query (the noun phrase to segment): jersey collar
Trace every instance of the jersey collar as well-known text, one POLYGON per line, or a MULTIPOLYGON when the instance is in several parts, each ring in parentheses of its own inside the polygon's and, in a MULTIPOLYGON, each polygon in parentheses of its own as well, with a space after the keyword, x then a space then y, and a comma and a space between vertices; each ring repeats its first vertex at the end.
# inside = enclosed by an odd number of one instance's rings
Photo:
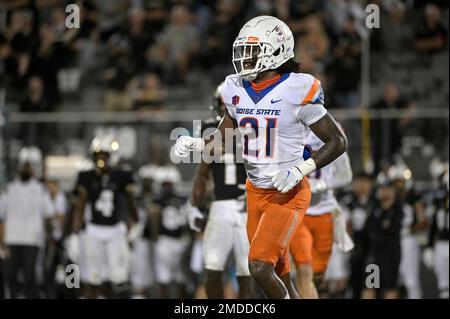
POLYGON ((261 100, 273 89, 279 84, 281 83, 289 77, 290 73, 286 73, 284 74, 258 84, 253 83, 249 81, 244 80, 242 81, 244 88, 251 99, 256 104, 261 100))

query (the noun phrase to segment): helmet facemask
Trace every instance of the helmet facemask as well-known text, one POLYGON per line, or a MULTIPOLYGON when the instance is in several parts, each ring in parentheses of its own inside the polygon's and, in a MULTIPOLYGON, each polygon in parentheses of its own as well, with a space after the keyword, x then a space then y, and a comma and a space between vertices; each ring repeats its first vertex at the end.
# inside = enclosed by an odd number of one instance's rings
POLYGON ((245 80, 253 80, 256 78, 257 74, 270 69, 274 69, 280 65, 273 59, 284 52, 284 45, 282 45, 277 48, 272 47, 269 43, 253 42, 254 43, 245 42, 240 44, 236 41, 233 47, 233 65, 237 74, 238 74, 245 80))
POLYGON ((249 43, 237 44, 233 45, 233 65, 237 74, 241 75, 245 80, 253 80, 259 72, 263 71, 264 67, 263 62, 263 49, 261 43, 257 42, 258 43, 249 43))

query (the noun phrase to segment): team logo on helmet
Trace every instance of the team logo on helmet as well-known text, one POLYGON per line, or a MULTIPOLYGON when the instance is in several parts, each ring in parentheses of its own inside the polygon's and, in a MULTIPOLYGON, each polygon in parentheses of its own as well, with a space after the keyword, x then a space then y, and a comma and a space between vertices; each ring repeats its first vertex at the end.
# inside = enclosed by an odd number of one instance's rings
POLYGON ((282 26, 276 26, 275 29, 275 31, 277 35, 277 42, 281 42, 286 41, 286 35, 282 26))

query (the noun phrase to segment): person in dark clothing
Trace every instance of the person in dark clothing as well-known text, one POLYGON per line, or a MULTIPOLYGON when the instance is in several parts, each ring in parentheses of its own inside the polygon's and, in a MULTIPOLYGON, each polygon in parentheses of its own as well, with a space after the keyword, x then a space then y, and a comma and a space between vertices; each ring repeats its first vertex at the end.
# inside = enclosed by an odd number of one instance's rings
POLYGON ((415 48, 418 52, 425 54, 431 54, 444 51, 447 47, 448 31, 446 27, 441 18, 441 12, 439 8, 435 5, 431 4, 426 4, 424 12, 424 21, 416 33, 415 48))
POLYGON ((355 176, 353 184, 353 189, 351 193, 344 196, 341 201, 347 208, 350 214, 349 220, 351 233, 355 246, 350 255, 350 281, 352 293, 352 298, 356 299, 360 298, 364 283, 365 267, 365 263, 367 255, 367 249, 368 243, 365 228, 368 217, 373 208, 374 203, 373 192, 373 177, 365 173, 360 173, 355 176))
POLYGON ((420 280, 420 233, 427 229, 428 223, 424 204, 422 200, 422 193, 413 188, 412 174, 410 169, 402 163, 396 163, 390 167, 387 173, 390 180, 392 180, 396 189, 398 199, 401 203, 403 210, 403 215, 401 235, 402 258, 400 266, 400 282, 405 291, 405 296, 409 299, 422 299, 422 292, 420 280))
POLYGON ((327 73, 331 76, 333 84, 333 88, 335 92, 334 97, 337 104, 336 106, 342 108, 353 108, 359 106, 358 92, 358 88, 360 80, 361 60, 361 51, 362 41, 357 29, 357 24, 355 18, 349 17, 345 24, 343 33, 339 36, 338 41, 334 49, 334 60, 328 67, 327 73))
POLYGON ((54 111, 54 104, 49 100, 45 94, 45 88, 44 83, 41 77, 37 76, 32 76, 29 81, 28 86, 28 92, 24 99, 21 101, 19 110, 22 112, 49 112, 54 111))
MULTIPOLYGON (((375 171, 380 171, 380 169, 396 151, 400 149, 403 134, 398 119, 377 119, 372 121, 371 133, 373 144, 373 160, 375 167, 375 171)), ((383 96, 371 106, 371 109, 378 110, 397 110, 406 109, 409 105, 409 101, 402 96, 400 94, 398 86, 392 82, 388 82, 384 88, 383 96)))
POLYGON ((202 58, 203 63, 209 68, 212 77, 211 82, 219 82, 229 71, 229 49, 235 39, 235 35, 238 34, 240 26, 242 25, 242 17, 238 6, 229 1, 217 1, 212 9, 213 16, 207 31, 206 49, 202 58))
POLYGON ((396 191, 391 181, 386 180, 377 188, 375 205, 370 215, 367 220, 365 230, 368 242, 368 264, 376 264, 379 268, 380 282, 380 286, 378 290, 370 288, 364 289, 362 296, 366 299, 372 299, 377 297, 387 299, 397 299, 399 295, 398 287, 399 271, 401 256, 400 234, 402 225, 403 211, 401 204, 397 197, 396 191))
POLYGON ((439 293, 439 298, 444 299, 449 299, 449 174, 448 170, 441 176, 441 183, 440 187, 432 191, 429 205, 432 212, 432 222, 428 236, 428 242, 424 251, 423 252, 423 258, 424 264, 435 272, 439 293))
POLYGON ((168 166, 159 168, 157 179, 161 186, 160 191, 154 201, 154 221, 158 224, 155 236, 156 240, 155 245, 155 279, 158 285, 159 297, 163 299, 170 298, 186 298, 187 294, 186 286, 187 288, 186 254, 190 246, 190 238, 187 215, 187 211, 184 205, 187 199, 185 197, 178 195, 175 189, 175 185, 180 182, 181 177, 178 171, 175 167, 168 166))
MULTIPOLYGON (((44 82, 42 78, 38 76, 33 76, 29 79, 28 86, 28 91, 26 96, 20 103, 19 108, 20 112, 34 113, 43 112, 51 112, 55 110, 54 104, 51 99, 50 100, 46 94, 44 82)), ((49 149, 51 136, 57 136, 54 133, 55 127, 53 124, 45 123, 24 123, 19 134, 22 140, 31 145, 37 145, 44 153, 49 149)))
POLYGON ((44 24, 39 27, 39 46, 33 53, 30 58, 29 74, 37 74, 42 78, 46 85, 46 96, 54 103, 59 103, 61 100, 60 91, 58 87, 58 73, 61 68, 69 64, 74 58, 73 53, 64 42, 59 39, 51 25, 44 24))
POLYGON ((154 41, 154 35, 148 31, 153 29, 150 26, 146 24, 146 15, 145 11, 137 8, 130 10, 128 16, 128 20, 126 26, 122 32, 123 36, 127 39, 129 47, 130 53, 131 61, 135 69, 141 68, 147 65, 146 54, 148 47, 152 45, 154 41))

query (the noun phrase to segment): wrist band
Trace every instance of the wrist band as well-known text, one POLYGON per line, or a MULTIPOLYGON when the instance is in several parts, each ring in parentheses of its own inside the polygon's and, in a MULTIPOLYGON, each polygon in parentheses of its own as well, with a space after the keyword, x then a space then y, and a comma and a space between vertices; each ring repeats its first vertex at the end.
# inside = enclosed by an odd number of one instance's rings
POLYGON ((295 166, 301 173, 304 176, 306 176, 316 170, 316 164, 312 158, 310 158, 305 161, 295 166))
POLYGON ((205 146, 205 140, 202 138, 195 138, 194 140, 193 147, 194 151, 201 152, 202 152, 205 146))

